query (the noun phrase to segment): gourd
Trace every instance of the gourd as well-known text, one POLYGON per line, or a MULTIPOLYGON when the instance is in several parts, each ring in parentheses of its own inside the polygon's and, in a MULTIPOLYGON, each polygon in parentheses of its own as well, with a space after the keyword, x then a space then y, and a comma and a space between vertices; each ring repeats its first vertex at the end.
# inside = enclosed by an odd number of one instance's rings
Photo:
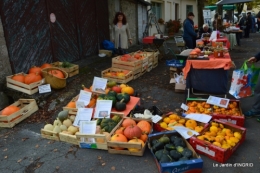
POLYGON ((123 87, 121 91, 121 93, 126 93, 130 95, 130 96, 134 95, 134 89, 132 87, 128 86, 124 87, 123 87))
POLYGON ((129 118, 125 118, 127 119, 124 119, 122 123, 122 127, 126 127, 125 128, 131 125, 136 125, 136 123, 133 119, 129 118))
POLYGON ((145 143, 146 142, 148 138, 147 134, 143 132, 140 137, 141 140, 145 143))
POLYGON ((105 135, 106 140, 103 138, 96 138, 96 142, 99 143, 105 143, 106 141, 110 141, 111 138, 109 133, 108 132, 104 132, 102 129, 100 133, 101 134, 105 135))
POLYGON ((25 81, 25 76, 22 74, 17 74, 13 75, 11 79, 19 82, 24 83, 25 81))
POLYGON ((78 128, 73 126, 69 126, 67 130, 68 131, 72 133, 74 135, 77 131, 78 133, 78 128))
POLYGON ((12 105, 10 105, 8 106, 2 110, 1 115, 6 116, 8 116, 20 110, 20 108, 16 106, 12 105))
POLYGON ((42 72, 40 71, 43 70, 39 67, 34 66, 30 68, 28 73, 30 74, 31 73, 37 74, 41 75, 42 72))
POLYGON ((46 130, 53 131, 54 127, 52 124, 47 124, 44 126, 44 130, 46 130))
POLYGON ((48 73, 58 78, 64 78, 65 77, 63 73, 61 72, 63 71, 57 70, 50 70, 48 73))
POLYGON ((126 103, 124 103, 124 99, 120 100, 122 101, 116 103, 115 105, 115 109, 118 111, 124 111, 126 108, 126 103))
POLYGON ((125 136, 129 139, 140 138, 140 137, 142 133, 142 131, 138 126, 134 125, 130 125, 132 126, 128 126, 124 131, 124 136, 125 136))
POLYGON ((60 126, 61 131, 66 131, 67 130, 67 126, 63 124, 60 126))
MULTIPOLYGON (((136 139, 129 140, 128 143, 141 144, 143 148, 144 146, 144 142, 140 139, 134 138, 136 139)), ((138 152, 142 150, 142 149, 133 148, 129 148, 127 149, 131 152, 138 152)))
POLYGON ((52 67, 52 65, 47 63, 43 63, 45 64, 42 64, 41 68, 40 66, 41 69, 48 68, 52 67))
POLYGON ((61 126, 62 124, 62 122, 58 119, 56 119, 53 124, 55 126, 61 126))
POLYGON ((64 124, 67 128, 68 127, 72 125, 72 121, 69 119, 67 119, 63 121, 63 126, 64 124))
POLYGON ((41 79, 42 81, 42 78, 40 74, 38 73, 31 73, 27 75, 26 74, 24 81, 25 84, 29 84, 40 81, 41 79))
POLYGON ((53 130, 53 132, 60 133, 61 131, 60 127, 59 126, 55 126, 53 130))
POLYGON ((102 130, 103 129, 105 131, 110 133, 117 124, 116 122, 111 119, 107 118, 104 118, 101 123, 100 125, 102 130))
POLYGON ((62 122, 68 118, 69 112, 68 110, 62 110, 64 111, 60 111, 58 114, 58 119, 62 122))
MULTIPOLYGON (((111 139, 112 142, 127 142, 127 139, 124 135, 120 134, 116 134, 112 136, 111 139)), ((125 148, 117 147, 113 147, 114 149, 118 150, 122 150, 125 148)))
POLYGON ((75 115, 71 115, 69 118, 72 122, 72 124, 75 120, 76 116, 75 115))
POLYGON ((115 131, 115 134, 124 134, 125 127, 121 127, 115 131))
POLYGON ((120 100, 125 99, 123 101, 124 103, 128 103, 130 100, 130 95, 126 93, 118 93, 116 96, 117 100, 122 101, 120 100))
POLYGON ((138 122, 137 125, 140 129, 141 127, 142 132, 145 132, 143 133, 149 134, 151 130, 151 126, 149 122, 142 120, 138 122))
POLYGON ((112 121, 113 120, 117 123, 119 123, 121 119, 121 117, 117 115, 115 115, 112 117, 112 121))

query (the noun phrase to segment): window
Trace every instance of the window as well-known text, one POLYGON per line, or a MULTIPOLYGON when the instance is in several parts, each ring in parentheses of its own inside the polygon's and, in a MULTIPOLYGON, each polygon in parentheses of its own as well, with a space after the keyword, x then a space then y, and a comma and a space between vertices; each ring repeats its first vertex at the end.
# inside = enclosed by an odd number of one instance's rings
POLYGON ((162 4, 161 3, 151 2, 152 11, 155 15, 158 22, 158 19, 162 18, 162 4))
POLYGON ((193 12, 193 6, 191 5, 186 5, 186 14, 190 13, 188 12, 193 12))

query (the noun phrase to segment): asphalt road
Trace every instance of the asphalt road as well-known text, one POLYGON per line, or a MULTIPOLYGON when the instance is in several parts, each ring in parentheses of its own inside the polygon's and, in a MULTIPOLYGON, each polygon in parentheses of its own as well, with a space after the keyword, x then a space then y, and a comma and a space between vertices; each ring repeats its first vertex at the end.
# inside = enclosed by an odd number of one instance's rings
MULTIPOLYGON (((117 173, 130 172, 135 173, 139 172, 148 173, 154 173, 158 172, 156 165, 148 148, 142 157, 110 154, 106 151, 101 150, 81 149, 77 146, 62 142, 51 141, 46 139, 41 138, 40 129, 44 126, 46 122, 53 122, 57 114, 68 101, 79 92, 81 84, 85 84, 86 86, 90 86, 94 76, 100 76, 101 71, 111 66, 111 59, 107 59, 95 63, 90 66, 84 66, 84 61, 78 62, 82 68, 79 75, 72 79, 64 90, 58 91, 53 91, 46 101, 46 106, 34 114, 29 118, 11 129, 0 128, 0 173, 69 173, 73 172, 84 173, 117 173)), ((173 86, 169 84, 169 69, 165 64, 164 60, 159 63, 157 68, 135 80, 128 83, 133 86, 141 98, 141 106, 148 107, 155 105, 164 112, 175 111, 179 111, 181 103, 185 102, 186 96, 184 93, 175 93, 173 86)), ((202 155, 200 155, 204 162, 203 172, 208 173, 258 173, 260 169, 260 141, 259 137, 260 129, 260 125, 254 118, 246 119, 245 126, 247 130, 245 141, 230 158, 227 162, 228 164, 223 167, 219 167, 218 163, 202 155), (233 163, 252 163, 253 167, 234 167, 233 163)), ((259 51, 260 34, 255 33, 248 39, 241 39, 241 47, 236 47, 230 52, 233 60, 239 69, 245 60, 259 51)), ((241 99, 241 105, 243 110, 248 110, 253 102, 253 97, 241 99)), ((229 77, 232 75, 231 69, 229 77)))

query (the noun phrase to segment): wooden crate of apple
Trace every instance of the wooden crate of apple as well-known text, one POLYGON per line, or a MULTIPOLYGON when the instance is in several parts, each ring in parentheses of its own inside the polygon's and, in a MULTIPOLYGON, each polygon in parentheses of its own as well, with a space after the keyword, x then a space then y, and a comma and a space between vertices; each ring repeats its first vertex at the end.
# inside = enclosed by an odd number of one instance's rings
POLYGON ((154 124, 154 127, 155 131, 161 131, 170 130, 168 131, 174 130, 174 127, 177 126, 184 126, 189 129, 194 130, 199 133, 201 133, 204 128, 207 127, 207 124, 205 123, 198 122, 194 120, 190 119, 187 119, 177 115, 176 113, 169 113, 165 115, 164 115, 162 120, 159 122, 154 124))
POLYGON ((152 130, 152 123, 148 121, 140 119, 134 119, 126 117, 125 117, 122 122, 122 123, 115 132, 108 143, 108 152, 114 154, 124 154, 129 155, 142 156, 145 150, 145 147, 147 143, 148 136, 147 136, 152 130))

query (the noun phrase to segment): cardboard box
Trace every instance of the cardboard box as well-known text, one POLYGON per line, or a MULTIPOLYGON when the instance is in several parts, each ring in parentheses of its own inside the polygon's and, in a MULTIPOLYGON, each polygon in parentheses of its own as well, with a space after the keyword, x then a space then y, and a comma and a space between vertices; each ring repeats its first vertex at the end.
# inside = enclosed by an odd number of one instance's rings
MULTIPOLYGON (((240 116, 236 115, 226 115, 222 113, 221 112, 217 113, 212 110, 214 110, 213 105, 210 105, 210 111, 209 115, 213 116, 212 117, 212 119, 220 120, 226 122, 227 122, 243 127, 244 125, 245 120, 245 116, 243 115, 239 100, 230 99, 230 101, 229 103, 235 102, 237 103, 237 107, 238 111, 240 114, 240 116)), ((208 100, 206 99, 189 98, 188 97, 186 104, 193 101, 200 102, 205 102, 208 100)), ((183 113, 183 116, 186 116, 186 113, 183 113)))
MULTIPOLYGON (((148 142, 147 141, 143 147, 140 142, 140 144, 139 144, 124 142, 119 142, 109 141, 107 142, 108 148, 108 152, 112 154, 132 155, 135 156, 143 156, 145 150, 148 142), (141 150, 137 152, 132 152, 127 149, 130 148, 135 148, 141 150), (117 150, 112 147, 120 147, 125 149, 123 150, 117 150)), ((150 121, 145 119, 135 118, 131 118, 134 120, 138 123, 139 121, 143 120, 148 121, 151 125, 151 128, 152 126, 154 124, 150 121)), ((121 123, 116 127, 118 128, 120 127, 123 121, 121 121, 121 123)), ((124 117, 124 119, 123 120, 128 118, 130 117, 124 117)), ((152 128, 151 129, 151 130, 150 134, 152 132, 152 128)))
POLYGON ((125 70, 124 69, 114 68, 113 67, 102 71, 101 73, 101 77, 104 78, 115 81, 115 82, 120 83, 126 83, 132 80, 133 80, 133 78, 134 76, 132 71, 128 70, 127 70, 128 72, 124 75, 126 76, 119 77, 115 75, 108 75, 110 76, 106 75, 106 74, 110 72, 111 73, 121 72, 125 70))
POLYGON ((68 68, 63 68, 62 66, 63 62, 58 62, 60 61, 56 62, 55 62, 51 64, 54 68, 55 67, 59 68, 68 73, 68 77, 71 77, 76 75, 79 74, 79 66, 75 64, 71 64, 72 66, 68 68))
POLYGON ((189 143, 183 138, 185 141, 188 149, 189 148, 193 153, 193 159, 184 161, 171 162, 167 163, 159 163, 155 156, 153 150, 152 152, 152 148, 151 141, 154 139, 158 139, 164 135, 166 135, 169 137, 174 135, 177 136, 182 137, 175 131, 169 131, 165 132, 155 133, 149 135, 148 138, 149 138, 149 142, 148 146, 153 156, 157 166, 159 172, 162 173, 186 173, 191 173, 189 172, 196 173, 200 173, 202 172, 203 164, 203 160, 197 154, 189 143))
MULTIPOLYGON (((234 132, 240 132, 242 137, 241 138, 239 142, 232 148, 226 149, 221 148, 210 143, 211 142, 206 142, 195 137, 191 137, 190 139, 190 143, 195 150, 199 153, 207 156, 213 160, 214 160, 221 163, 225 163, 237 149, 244 141, 245 140, 246 130, 245 128, 232 124, 225 122, 217 120, 213 120, 212 122, 220 123, 224 125, 224 127, 230 129, 234 132)), ((211 127, 209 127, 204 131, 206 132, 211 127)))
POLYGON ((175 83, 175 92, 185 92, 186 90, 186 84, 179 83, 175 83))
POLYGON ((4 127, 11 128, 25 119, 38 110, 38 106, 35 100, 36 99, 19 99, 19 100, 15 102, 12 104, 10 105, 16 106, 20 108, 20 110, 8 116, 3 116, 0 111, 0 127, 4 127))
MULTIPOLYGON (((29 84, 22 83, 14 80, 11 78, 15 75, 11 75, 6 77, 7 87, 13 89, 27 94, 30 95, 37 93, 39 91, 38 86, 39 86, 45 83, 44 77, 42 80, 41 80, 37 82, 32 83, 28 85, 29 84)), ((17 73, 20 74, 26 75, 28 74, 22 73, 17 73)))

